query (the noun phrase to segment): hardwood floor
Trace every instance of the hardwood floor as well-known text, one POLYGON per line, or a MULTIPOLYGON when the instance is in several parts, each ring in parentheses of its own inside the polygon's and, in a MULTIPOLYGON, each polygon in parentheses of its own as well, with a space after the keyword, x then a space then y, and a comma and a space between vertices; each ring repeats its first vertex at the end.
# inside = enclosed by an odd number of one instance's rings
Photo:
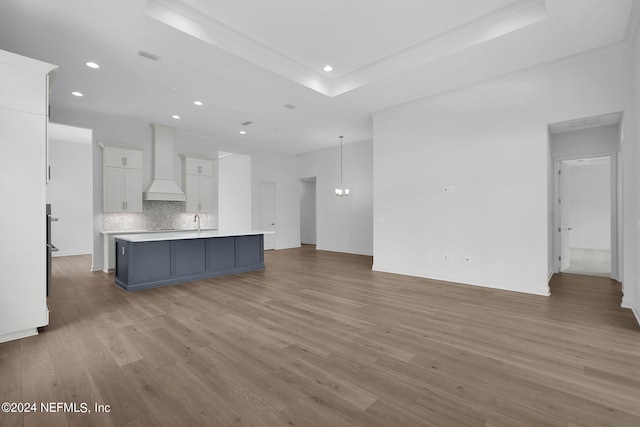
POLYGON ((553 277, 551 298, 541 297, 370 271, 371 257, 322 252, 308 247, 265 253, 267 270, 132 293, 114 287, 112 274, 89 272, 89 257, 55 258, 52 295, 49 299, 51 322, 38 336, 0 344, 0 402, 36 402, 39 412, 24 414, 0 414, 0 426, 227 426, 231 425, 288 426, 640 426, 640 330, 631 312, 620 308, 620 285, 608 279, 564 274, 553 277), (41 402, 86 403, 92 412, 40 412, 41 402), (95 413, 94 404, 110 405, 109 413, 95 413))

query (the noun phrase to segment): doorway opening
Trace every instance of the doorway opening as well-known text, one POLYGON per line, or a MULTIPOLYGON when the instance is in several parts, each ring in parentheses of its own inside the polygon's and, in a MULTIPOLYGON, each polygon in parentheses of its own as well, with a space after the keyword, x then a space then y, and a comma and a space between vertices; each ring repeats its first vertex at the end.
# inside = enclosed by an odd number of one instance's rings
POLYGON ((561 173, 558 178, 560 182, 559 188, 560 220, 560 272, 576 274, 611 277, 611 156, 603 156, 559 161, 558 169, 561 173))
POLYGON ((300 237, 301 245, 316 245, 317 241, 316 224, 316 177, 300 178, 300 237))
MULTIPOLYGON (((93 130, 54 123, 48 123, 47 159, 48 165, 48 180, 46 188, 46 202, 50 207, 52 217, 56 218, 55 223, 51 227, 50 243, 57 247, 58 251, 52 257, 94 254, 94 240, 93 167, 92 147, 93 130)), ((91 266, 95 265, 94 259, 91 266)))
POLYGON ((620 174, 617 165, 623 134, 621 121, 623 113, 614 113, 606 115, 579 119, 549 125, 549 171, 552 176, 549 181, 549 212, 553 220, 549 222, 550 247, 549 274, 562 273, 609 277, 621 282, 621 237, 619 228, 621 209, 621 199, 619 191, 620 174))

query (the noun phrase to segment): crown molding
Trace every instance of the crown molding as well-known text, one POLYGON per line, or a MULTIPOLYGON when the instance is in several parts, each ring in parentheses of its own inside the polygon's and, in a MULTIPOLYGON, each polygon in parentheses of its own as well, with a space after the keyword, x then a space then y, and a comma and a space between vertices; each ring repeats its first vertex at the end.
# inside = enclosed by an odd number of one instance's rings
POLYGON ((148 16, 198 39, 329 97, 334 97, 398 73, 442 58, 541 21, 548 17, 544 0, 518 0, 504 7, 495 10, 478 18, 409 47, 403 50, 363 66, 332 80, 285 55, 245 35, 178 0, 149 0, 143 8, 143 13, 148 16))
POLYGON ((325 95, 331 96, 331 88, 328 80, 320 74, 265 45, 245 35, 178 0, 149 0, 143 8, 143 13, 152 18, 231 54, 246 60, 325 95))
POLYGON ((548 17, 544 0, 520 0, 484 15, 474 20, 419 43, 339 77, 332 84, 332 96, 336 96, 403 71, 429 63, 541 21, 548 17))
POLYGON ((483 88, 488 87, 519 78, 544 72, 571 64, 588 60, 600 56, 627 49, 631 46, 626 40, 617 42, 576 54, 549 61, 529 67, 504 74, 478 82, 421 97, 417 99, 386 108, 371 112, 370 116, 374 118, 381 117, 387 114, 402 110, 420 106, 428 103, 454 95, 469 92, 483 88))

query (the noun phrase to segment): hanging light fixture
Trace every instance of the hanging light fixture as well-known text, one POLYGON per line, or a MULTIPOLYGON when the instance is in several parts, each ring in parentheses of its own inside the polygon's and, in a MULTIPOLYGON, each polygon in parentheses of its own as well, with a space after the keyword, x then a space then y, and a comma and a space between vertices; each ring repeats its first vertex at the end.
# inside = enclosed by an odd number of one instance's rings
POLYGON ((348 188, 344 188, 343 183, 343 136, 340 136, 340 188, 336 188, 335 191, 335 195, 340 197, 349 196, 349 190, 348 188))

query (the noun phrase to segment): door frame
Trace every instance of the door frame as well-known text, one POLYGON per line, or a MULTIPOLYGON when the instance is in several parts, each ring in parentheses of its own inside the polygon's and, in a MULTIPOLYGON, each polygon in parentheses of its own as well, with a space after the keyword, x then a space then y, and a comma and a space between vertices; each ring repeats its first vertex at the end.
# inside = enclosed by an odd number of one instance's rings
POLYGON ((270 226, 266 226, 269 230, 275 232, 268 237, 265 234, 265 250, 276 249, 276 211, 277 213, 276 204, 276 182, 272 181, 260 180, 258 183, 258 204, 259 202, 258 211, 258 226, 260 229, 264 229, 263 224, 263 216, 262 218, 263 208, 262 204, 263 198, 263 184, 266 184, 272 187, 271 198, 272 218, 272 222, 270 226))
POLYGON ((559 246, 558 247, 558 253, 557 268, 558 272, 564 271, 570 267, 570 243, 569 232, 572 228, 568 228, 569 224, 568 216, 568 203, 560 201, 565 198, 569 181, 567 177, 569 174, 570 166, 564 163, 564 160, 558 160, 557 166, 558 174, 558 192, 557 196, 554 200, 558 208, 558 225, 557 229, 559 246), (565 240, 565 232, 566 234, 567 247, 565 247, 563 243, 565 240), (564 217, 566 213, 567 218, 564 217))
POLYGON ((314 203, 313 210, 314 228, 313 232, 314 236, 313 242, 303 241, 303 234, 302 229, 304 223, 302 219, 302 193, 300 193, 300 245, 307 244, 317 245, 318 235, 317 236, 318 226, 318 221, 317 208, 318 204, 317 193, 317 176, 311 176, 309 177, 305 177, 299 178, 299 182, 302 186, 305 183, 313 183, 314 193, 315 197, 313 203, 314 203))
POLYGON ((604 152, 579 155, 565 156, 561 156, 553 158, 554 170, 554 197, 553 201, 554 225, 554 272, 560 272, 558 258, 561 253, 560 232, 557 231, 561 228, 561 211, 558 200, 561 198, 560 179, 559 173, 561 161, 604 157, 610 157, 610 192, 611 196, 610 205, 610 227, 611 249, 611 278, 622 283, 622 265, 621 246, 622 240, 619 227, 619 215, 622 211, 620 188, 621 190, 620 180, 621 176, 618 170, 619 152, 604 152))

